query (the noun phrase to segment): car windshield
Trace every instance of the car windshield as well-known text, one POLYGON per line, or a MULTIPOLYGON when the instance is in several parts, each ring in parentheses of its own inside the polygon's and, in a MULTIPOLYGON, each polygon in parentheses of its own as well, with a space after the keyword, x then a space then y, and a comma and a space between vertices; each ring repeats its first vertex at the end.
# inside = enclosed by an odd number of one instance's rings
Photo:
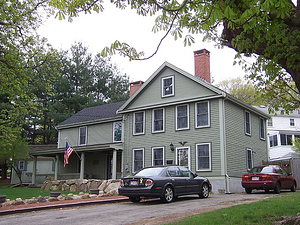
POLYGON ((156 176, 160 174, 164 169, 163 167, 160 167, 156 168, 146 168, 140 171, 133 175, 136 176, 156 176))

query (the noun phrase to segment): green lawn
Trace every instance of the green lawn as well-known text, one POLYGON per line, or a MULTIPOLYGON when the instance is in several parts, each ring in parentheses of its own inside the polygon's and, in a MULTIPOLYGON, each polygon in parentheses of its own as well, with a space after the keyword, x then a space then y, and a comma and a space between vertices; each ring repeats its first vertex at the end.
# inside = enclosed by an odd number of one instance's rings
MULTIPOLYGON (((23 200, 27 199, 31 199, 32 197, 45 196, 50 196, 50 192, 52 191, 46 191, 39 189, 41 188, 25 187, 6 187, 8 186, 0 183, 0 195, 6 195, 6 198, 11 200, 15 200, 17 198, 22 198, 23 200)), ((61 195, 65 195, 66 196, 70 193, 74 194, 78 194, 78 192, 62 191, 58 191, 56 192, 61 192, 61 195)))
POLYGON ((289 193, 284 195, 282 194, 272 198, 249 204, 240 205, 211 212, 187 218, 179 222, 173 223, 172 224, 180 225, 193 224, 218 225, 219 224, 225 225, 240 224, 244 225, 248 224, 263 225, 271 224, 276 220, 281 220, 281 216, 290 216, 295 215, 300 212, 300 192, 296 193, 289 193))

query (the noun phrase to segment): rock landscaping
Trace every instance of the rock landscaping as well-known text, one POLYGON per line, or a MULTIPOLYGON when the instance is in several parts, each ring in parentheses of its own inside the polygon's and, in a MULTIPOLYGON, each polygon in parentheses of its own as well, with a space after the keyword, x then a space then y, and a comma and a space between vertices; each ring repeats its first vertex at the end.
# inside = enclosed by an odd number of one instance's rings
POLYGON ((0 203, 0 207, 4 207, 17 205, 30 204, 59 201, 68 200, 76 200, 81 199, 96 198, 106 196, 113 196, 118 195, 118 188, 120 184, 120 180, 106 180, 84 179, 75 179, 73 180, 65 180, 49 181, 45 181, 41 187, 41 190, 45 190, 52 191, 50 196, 44 197, 40 196, 36 198, 36 197, 29 199, 24 200, 20 198, 18 198, 15 200, 6 199, 6 202, 0 203), (79 192, 79 195, 69 194, 66 196, 62 195, 58 195, 60 190, 65 191, 75 192, 79 192), (51 197, 56 196, 58 197, 51 197))

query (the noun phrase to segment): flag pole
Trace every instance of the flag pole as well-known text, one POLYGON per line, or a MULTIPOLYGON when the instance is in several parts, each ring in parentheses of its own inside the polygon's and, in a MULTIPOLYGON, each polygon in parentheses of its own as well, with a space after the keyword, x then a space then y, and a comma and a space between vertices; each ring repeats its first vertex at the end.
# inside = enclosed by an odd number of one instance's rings
POLYGON ((73 147, 68 139, 65 137, 65 140, 68 142, 70 146, 74 151, 80 160, 81 162, 82 159, 81 158, 75 149, 74 147, 73 149, 73 147))

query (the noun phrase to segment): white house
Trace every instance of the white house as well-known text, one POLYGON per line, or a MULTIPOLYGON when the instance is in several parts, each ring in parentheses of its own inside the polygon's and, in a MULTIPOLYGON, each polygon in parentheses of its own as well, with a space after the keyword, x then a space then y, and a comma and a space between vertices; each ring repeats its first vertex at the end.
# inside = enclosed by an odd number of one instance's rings
MULTIPOLYGON (((299 158, 298 154, 292 150, 293 140, 294 142, 296 138, 300 138, 300 110, 298 109, 289 115, 285 114, 283 115, 279 114, 277 115, 271 114, 272 117, 268 120, 267 127, 268 140, 269 148, 269 161, 285 160, 292 158, 299 158)), ((268 113, 268 107, 262 107, 254 106, 257 108, 266 113, 268 113)))

